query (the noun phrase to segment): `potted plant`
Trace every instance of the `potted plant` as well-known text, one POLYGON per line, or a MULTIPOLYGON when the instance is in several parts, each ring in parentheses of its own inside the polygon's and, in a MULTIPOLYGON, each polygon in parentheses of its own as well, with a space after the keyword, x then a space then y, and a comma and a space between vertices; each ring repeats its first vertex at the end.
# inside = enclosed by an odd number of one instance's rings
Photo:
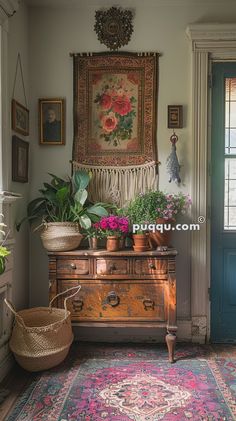
POLYGON ((82 239, 81 228, 90 229, 91 225, 103 216, 109 215, 106 209, 108 205, 100 203, 93 204, 88 201, 88 196, 87 187, 91 179, 90 175, 85 171, 76 171, 73 176, 65 180, 54 175, 50 174, 52 178, 50 183, 43 183, 44 188, 40 190, 41 196, 33 200, 28 204, 27 211, 27 215, 17 226, 17 230, 26 219, 32 222, 39 221, 42 223, 35 229, 42 228, 41 237, 44 247, 50 251, 65 251, 72 250, 78 247, 82 239))
MULTIPOLYGON (((177 194, 171 194, 160 191, 150 191, 136 197, 128 206, 127 212, 133 224, 137 224, 142 228, 140 232, 141 232, 151 224, 155 225, 161 225, 162 227, 161 231, 156 230, 155 232, 149 232, 149 236, 152 243, 159 246, 169 246, 170 244, 171 228, 177 217, 182 213, 186 212, 191 203, 191 198, 187 195, 185 195, 181 192, 177 194)), ((134 242, 139 230, 136 235, 133 234, 134 242)))
POLYGON ((147 215, 147 208, 145 202, 143 194, 140 194, 131 201, 126 209, 125 213, 129 218, 132 225, 136 224, 141 228, 134 231, 132 235, 134 243, 133 247, 135 251, 140 252, 147 251, 149 248, 149 244, 148 239, 149 235, 148 232, 143 230, 142 227, 146 225, 148 216, 147 215))
POLYGON ((98 223, 93 223, 91 227, 86 230, 85 231, 85 239, 88 239, 89 247, 90 249, 95 250, 98 248, 98 240, 102 238, 103 236, 101 229, 98 226, 99 223, 97 222, 98 223))
POLYGON ((184 214, 190 206, 192 202, 189 196, 185 195, 181 192, 177 194, 172 194, 159 191, 155 192, 151 192, 147 193, 146 201, 149 209, 149 220, 151 224, 155 224, 159 225, 161 229, 154 232, 150 232, 150 238, 153 243, 158 246, 170 246, 172 227, 179 215, 184 214))
POLYGON ((123 216, 114 215, 110 215, 108 216, 102 217, 100 221, 96 224, 97 228, 99 228, 103 234, 103 236, 107 239, 106 243, 106 247, 108 251, 116 251, 120 249, 120 241, 121 237, 125 236, 129 231, 129 220, 127 217, 123 216))
MULTIPOLYGON (((7 237, 7 235, 3 241, 2 239, 2 241, 0 247, 0 275, 4 273, 5 272, 6 264, 6 260, 8 255, 10 255, 10 251, 4 245, 6 241, 7 237)), ((0 234, 3 236, 5 236, 6 234, 4 230, 4 229, 6 226, 7 225, 2 222, 0 224, 0 234)), ((2 213, 1 216, 3 217, 2 213)))

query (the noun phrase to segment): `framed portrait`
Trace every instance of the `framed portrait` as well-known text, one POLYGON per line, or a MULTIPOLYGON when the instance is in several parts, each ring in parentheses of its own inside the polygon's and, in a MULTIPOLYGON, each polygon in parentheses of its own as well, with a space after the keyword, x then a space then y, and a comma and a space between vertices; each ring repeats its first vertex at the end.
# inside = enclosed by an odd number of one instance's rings
POLYGON ((74 113, 75 132, 73 152, 73 160, 86 165, 105 166, 128 166, 143 165, 148 162, 157 161, 156 144, 157 91, 158 55, 151 53, 144 56, 137 53, 127 53, 94 53, 90 55, 74 56, 74 113))
POLYGON ((39 141, 41 145, 65 145, 65 100, 62 98, 40 98, 39 101, 39 141))
POLYGON ((181 105, 168 105, 168 128, 183 128, 183 106, 181 105))
POLYGON ((21 104, 15 100, 13 98, 12 103, 12 129, 16 132, 21 134, 25 136, 29 136, 29 110, 21 104))
POLYGON ((24 183, 28 182, 28 161, 29 147, 29 143, 23 140, 16 136, 12 136, 12 181, 14 181, 24 183))

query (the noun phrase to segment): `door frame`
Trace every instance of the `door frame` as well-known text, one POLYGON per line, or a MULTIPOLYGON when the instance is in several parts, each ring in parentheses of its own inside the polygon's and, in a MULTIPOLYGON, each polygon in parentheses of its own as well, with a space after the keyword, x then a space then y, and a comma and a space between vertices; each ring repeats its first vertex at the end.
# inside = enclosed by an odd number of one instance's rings
POLYGON ((213 61, 236 61, 236 24, 212 24, 192 24, 187 27, 186 33, 191 43, 192 55, 192 139, 193 143, 192 152, 192 160, 193 166, 191 180, 191 193, 193 201, 192 220, 196 223, 199 216, 203 216, 205 220, 197 234, 193 232, 191 238, 191 306, 192 342, 204 342, 206 337, 208 341, 210 337, 210 302, 209 289, 211 286, 211 275, 210 271, 211 259, 211 225, 210 221, 211 199, 210 167, 211 149, 211 67, 213 61))

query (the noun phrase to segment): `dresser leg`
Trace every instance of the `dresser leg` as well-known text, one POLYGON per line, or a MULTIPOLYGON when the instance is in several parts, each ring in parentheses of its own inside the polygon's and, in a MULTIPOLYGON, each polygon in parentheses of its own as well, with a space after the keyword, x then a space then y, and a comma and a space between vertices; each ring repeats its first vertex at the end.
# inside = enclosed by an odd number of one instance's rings
POLYGON ((169 361, 170 363, 174 363, 175 362, 174 355, 176 340, 176 335, 172 333, 167 333, 166 337, 166 341, 168 349, 169 357, 169 361))

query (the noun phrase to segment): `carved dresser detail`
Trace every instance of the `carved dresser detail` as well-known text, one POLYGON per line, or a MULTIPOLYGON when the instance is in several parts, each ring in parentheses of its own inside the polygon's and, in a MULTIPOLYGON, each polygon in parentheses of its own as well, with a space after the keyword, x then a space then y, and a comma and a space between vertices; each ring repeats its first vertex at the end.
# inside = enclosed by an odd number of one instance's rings
MULTIPOLYGON (((81 285, 81 291, 68 303, 74 325, 92 327, 124 327, 167 328, 166 340, 168 348, 170 362, 174 362, 174 351, 177 330, 176 319, 176 281, 175 260, 177 253, 173 248, 166 251, 149 251, 140 253, 129 250, 124 250, 117 252, 108 252, 104 250, 82 250, 49 253, 49 271, 50 299, 59 293, 73 286, 81 285)), ((57 307, 63 307, 63 298, 58 297, 57 307)))

